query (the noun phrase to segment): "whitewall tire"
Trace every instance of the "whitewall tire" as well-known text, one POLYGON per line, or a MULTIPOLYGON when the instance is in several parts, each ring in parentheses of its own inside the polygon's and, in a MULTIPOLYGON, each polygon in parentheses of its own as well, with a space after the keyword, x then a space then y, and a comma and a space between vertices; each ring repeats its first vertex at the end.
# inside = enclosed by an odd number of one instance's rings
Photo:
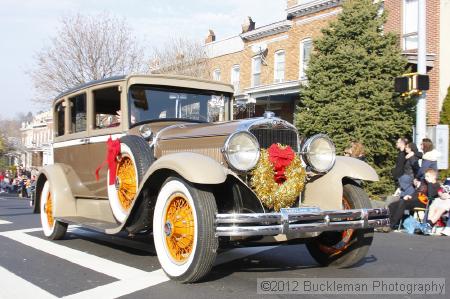
POLYGON ((62 239, 66 232, 67 228, 67 224, 59 221, 54 218, 54 199, 50 189, 50 185, 48 179, 44 185, 42 190, 40 194, 40 215, 42 228, 45 236, 50 239, 55 240, 62 239))
POLYGON ((217 209, 214 197, 212 193, 195 187, 182 179, 170 176, 165 182, 160 190, 155 207, 153 221, 153 235, 156 252, 162 268, 171 279, 187 283, 198 281, 210 271, 215 260, 218 242, 215 232, 214 220, 217 209))
POLYGON ((120 157, 116 167, 116 173, 115 184, 109 185, 109 169, 107 175, 107 184, 108 196, 112 212, 115 218, 119 223, 123 223, 127 218, 136 197, 140 182, 141 182, 146 171, 153 160, 153 155, 148 144, 145 140, 138 136, 128 135, 130 136, 125 136, 120 139, 120 157))

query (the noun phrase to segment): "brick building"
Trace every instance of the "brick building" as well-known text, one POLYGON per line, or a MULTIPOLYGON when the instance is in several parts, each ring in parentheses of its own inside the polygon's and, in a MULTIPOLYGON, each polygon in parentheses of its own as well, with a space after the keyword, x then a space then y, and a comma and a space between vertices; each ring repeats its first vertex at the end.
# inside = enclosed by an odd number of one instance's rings
MULTIPOLYGON (((235 88, 235 95, 239 109, 236 117, 260 116, 268 108, 284 119, 292 122, 296 104, 299 99, 298 92, 301 84, 307 81, 304 72, 307 67, 312 49, 312 40, 320 35, 323 28, 341 12, 342 0, 286 0, 286 19, 258 27, 249 16, 242 26, 242 32, 235 36, 218 41, 211 29, 204 43, 210 60, 212 79, 234 84, 235 88)), ((439 112, 448 87, 450 83, 450 20, 450 5, 450 0, 427 0, 427 62, 430 79, 430 89, 427 94, 428 124, 435 125, 439 120, 439 112)), ((388 21, 384 27, 385 31, 393 31, 399 34, 404 55, 407 57, 412 69, 416 69, 417 59, 417 44, 418 0, 383 0, 383 7, 388 13, 388 21)))

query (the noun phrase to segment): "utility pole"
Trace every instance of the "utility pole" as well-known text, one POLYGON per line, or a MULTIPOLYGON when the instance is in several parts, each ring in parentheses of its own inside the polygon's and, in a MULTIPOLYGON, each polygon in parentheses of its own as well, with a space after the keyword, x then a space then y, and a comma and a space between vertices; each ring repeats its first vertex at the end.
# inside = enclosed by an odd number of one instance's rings
MULTIPOLYGON (((418 74, 426 75, 427 70, 426 61, 426 45, 426 0, 418 0, 418 41, 417 70, 418 74)), ((426 117, 426 91, 422 91, 418 97, 416 111, 416 120, 415 141, 418 145, 426 135, 426 126, 427 122, 426 117)))

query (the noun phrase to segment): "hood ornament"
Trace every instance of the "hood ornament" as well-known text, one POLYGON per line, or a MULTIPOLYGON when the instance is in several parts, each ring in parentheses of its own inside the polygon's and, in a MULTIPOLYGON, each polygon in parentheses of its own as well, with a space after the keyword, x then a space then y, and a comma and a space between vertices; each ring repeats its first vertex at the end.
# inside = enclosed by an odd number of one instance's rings
POLYGON ((275 117, 275 113, 271 111, 265 111, 263 115, 264 118, 271 118, 275 117))

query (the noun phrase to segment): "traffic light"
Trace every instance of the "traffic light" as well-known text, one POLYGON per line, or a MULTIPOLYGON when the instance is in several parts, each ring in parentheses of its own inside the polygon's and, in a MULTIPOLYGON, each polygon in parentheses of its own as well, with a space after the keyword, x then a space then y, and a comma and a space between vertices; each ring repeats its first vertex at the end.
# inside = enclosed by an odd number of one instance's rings
POLYGON ((422 91, 429 90, 429 76, 415 73, 407 74, 400 77, 395 78, 394 83, 394 91, 402 93, 402 96, 418 94, 421 94, 422 91))
POLYGON ((406 77, 396 77, 394 83, 394 89, 396 92, 405 93, 409 91, 410 89, 410 78, 405 76, 406 77))

